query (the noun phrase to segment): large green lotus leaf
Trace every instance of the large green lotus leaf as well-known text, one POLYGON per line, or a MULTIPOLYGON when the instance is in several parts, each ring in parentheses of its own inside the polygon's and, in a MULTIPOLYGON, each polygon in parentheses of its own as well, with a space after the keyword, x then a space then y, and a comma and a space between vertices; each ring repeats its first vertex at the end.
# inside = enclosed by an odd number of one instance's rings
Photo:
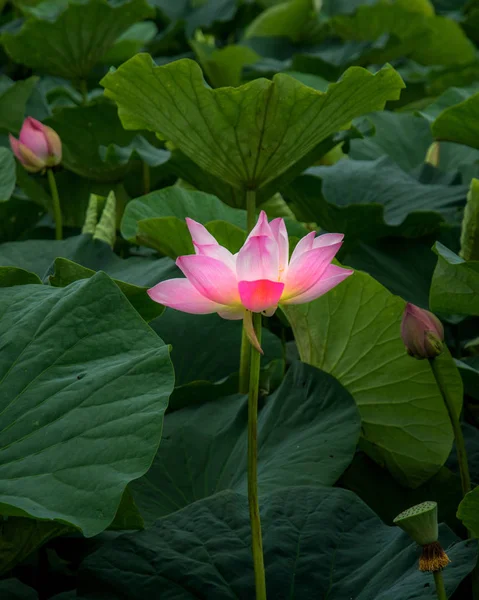
POLYGON ((0 336, 2 341, 0 359, 0 394, 2 409, 0 420, 0 510, 3 515, 24 516, 61 521, 79 528, 87 536, 97 535, 112 522, 126 485, 147 471, 160 441, 163 417, 173 385, 173 374, 168 348, 149 328, 106 274, 99 273, 90 279, 75 283, 63 289, 37 285, 3 289, 0 299, 0 336))
POLYGON ((332 166, 311 168, 283 190, 285 195, 292 203, 292 209, 300 220, 316 223, 325 230, 342 232, 351 238, 373 239, 392 235, 397 236, 418 237, 437 231, 444 221, 460 223, 460 209, 464 206, 467 192, 467 186, 422 183, 396 165, 387 156, 373 161, 342 160, 332 166))
MULTIPOLYGON (((407 355, 399 333, 405 302, 392 294, 367 274, 357 271, 354 275, 324 296, 308 304, 285 307, 285 312, 293 328, 301 359, 334 375, 351 393, 357 402, 362 418, 362 441, 364 449, 378 463, 386 466, 398 481, 412 487, 417 487, 435 474, 445 462, 451 450, 453 436, 448 414, 428 362, 415 360, 407 355)), ((451 393, 458 412, 462 404, 462 381, 449 353, 445 352, 437 359, 447 374, 451 393)))
POLYGON ((134 23, 152 15, 152 9, 145 0, 125 0, 115 3, 104 0, 69 0, 59 2, 43 3, 36 9, 31 9, 21 29, 15 32, 4 32, 1 39, 6 51, 14 61, 51 74, 74 80, 86 79, 92 68, 112 46, 118 37, 134 23))
POLYGON ((283 74, 276 75, 272 81, 258 79, 237 88, 221 88, 213 91, 205 86, 201 69, 196 63, 187 58, 157 68, 149 55, 139 54, 122 65, 117 71, 108 73, 102 80, 106 95, 117 102, 122 123, 126 129, 145 129, 157 132, 172 142, 202 168, 238 188, 250 187, 259 188, 280 175, 331 134, 345 126, 354 118, 369 111, 382 109, 386 101, 398 98, 404 82, 389 65, 374 75, 359 67, 349 69, 338 83, 330 86, 326 94, 320 93, 283 74))
POLYGON ((432 125, 432 132, 436 139, 450 141, 470 146, 479 150, 479 92, 461 102, 444 110, 436 119, 432 125))
POLYGON ((24 119, 27 102, 31 95, 35 86, 38 81, 38 77, 31 77, 22 81, 14 82, 5 77, 0 76, 0 128, 8 131, 17 134, 21 128, 24 119))
POLYGON ((99 240, 92 240, 91 235, 78 235, 61 241, 43 240, 29 240, 17 242, 5 243, 0 246, 0 266, 13 266, 35 273, 42 279, 52 273, 52 265, 57 257, 63 257, 75 262, 88 269, 95 270, 102 270, 115 279, 138 286, 149 287, 164 279, 176 276, 178 272, 173 262, 167 258, 162 259, 133 257, 126 259, 119 258, 107 244, 99 240))
POLYGON ((479 316, 479 261, 465 261, 438 241, 434 247, 438 260, 433 276, 430 292, 430 306, 433 311, 452 314, 462 314, 479 316))
POLYGON ((438 517, 440 522, 445 522, 460 534, 464 533, 456 516, 457 507, 463 497, 460 476, 446 467, 442 467, 438 472, 425 483, 414 489, 409 488, 397 482, 387 470, 381 467, 363 452, 358 452, 352 462, 340 479, 337 485, 355 492, 386 524, 393 525, 393 520, 400 512, 424 501, 436 501, 438 505, 438 517))
MULTIPOLYGON (((360 418, 352 396, 332 377, 298 361, 292 365, 281 385, 274 394, 268 396, 258 418, 259 461, 258 474, 260 495, 264 495, 281 487, 311 484, 332 486, 353 458, 360 431, 360 418)), ((164 434, 161 447, 148 473, 131 485, 135 499, 147 522, 151 523, 157 518, 219 491, 230 489, 247 494, 247 400, 245 396, 236 395, 191 407, 183 408, 166 416, 164 434)))
MULTIPOLYGON (((215 383, 239 371, 241 339, 242 335, 242 321, 225 320, 215 314, 207 315, 193 315, 167 308, 161 318, 156 319, 149 324, 158 334, 165 343, 172 346, 171 357, 175 371, 175 386, 183 386, 197 381, 215 383), (201 352, 197 351, 201 346, 201 352)), ((262 339, 262 346, 264 353, 262 360, 263 367, 273 360, 283 360, 283 348, 280 339, 264 327, 262 339)))
POLYGON ((429 292, 432 276, 436 262, 435 256, 431 249, 434 241, 429 238, 412 239, 398 238, 384 238, 370 244, 362 242, 356 245, 341 260, 352 267, 366 272, 382 284, 391 292, 416 305, 429 309, 429 292))
POLYGON ((463 523, 467 529, 471 531, 474 537, 479 537, 479 487, 476 487, 463 498, 458 508, 457 516, 463 523))
MULTIPOLYGON (((427 600, 436 598, 433 576, 419 571, 417 546, 407 535, 396 527, 388 527, 356 496, 347 490, 316 487, 301 487, 278 490, 262 499, 261 514, 268 598, 279 600, 326 598, 333 600, 427 600)), ((244 496, 227 491, 193 504, 156 522, 154 526, 142 532, 124 535, 113 543, 108 543, 86 558, 80 570, 78 596, 87 599, 104 597, 134 600, 157 597, 167 600, 183 600, 201 598, 216 600, 250 599, 255 597, 248 505, 244 496)), ((474 566, 477 552, 477 541, 460 541, 446 525, 440 525, 440 539, 452 561, 444 572, 445 587, 449 597, 474 566)))
POLYGON ((9 200, 14 190, 16 181, 16 170, 14 158, 12 152, 6 148, 0 147, 0 202, 4 202, 9 200))
MULTIPOLYGON (((164 309, 164 307, 149 298, 146 287, 139 286, 124 282, 125 281, 114 280, 116 284, 139 314, 148 322, 161 315, 164 309)), ((74 282, 83 279, 87 279, 95 275, 95 271, 84 267, 74 262, 64 258, 56 258, 54 264, 54 274, 49 276, 49 284, 55 287, 65 287, 74 282)))

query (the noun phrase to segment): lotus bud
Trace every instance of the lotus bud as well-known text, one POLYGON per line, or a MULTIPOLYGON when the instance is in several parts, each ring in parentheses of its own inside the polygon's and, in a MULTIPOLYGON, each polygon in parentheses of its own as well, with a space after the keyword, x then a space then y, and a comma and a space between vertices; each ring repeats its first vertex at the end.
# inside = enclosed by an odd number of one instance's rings
POLYGON ((401 336, 409 355, 417 359, 434 358, 443 352, 444 329, 439 319, 431 312, 420 308, 410 303, 407 303, 403 316, 401 327, 401 336))
POLYGON ((13 136, 9 135, 12 151, 27 171, 35 173, 40 171, 47 167, 52 167, 57 165, 61 162, 62 154, 62 146, 61 141, 58 135, 54 130, 29 116, 23 123, 18 140, 13 136))
POLYGON ((418 545, 422 546, 422 554, 419 560, 419 570, 429 572, 436 572, 442 570, 450 561, 447 555, 438 540, 437 502, 427 501, 412 507, 402 512, 395 518, 393 522, 407 533, 418 545))

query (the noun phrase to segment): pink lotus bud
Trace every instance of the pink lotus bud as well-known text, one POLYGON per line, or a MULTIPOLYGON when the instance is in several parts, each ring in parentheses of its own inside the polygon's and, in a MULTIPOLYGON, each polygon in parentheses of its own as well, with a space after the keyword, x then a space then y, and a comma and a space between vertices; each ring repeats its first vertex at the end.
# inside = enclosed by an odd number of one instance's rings
POLYGON ((216 312, 225 319, 242 319, 246 310, 271 316, 279 305, 307 303, 324 294, 351 275, 353 271, 330 264, 342 244, 343 234, 326 234, 318 236, 313 231, 302 238, 289 259, 289 243, 284 221, 280 217, 269 223, 263 210, 256 225, 237 254, 233 255, 225 248, 220 245, 204 226, 190 219, 186 219, 196 254, 178 257, 177 264, 186 277, 161 282, 148 291, 151 298, 159 303, 187 313, 204 314, 216 312))
POLYGON ((443 352, 444 329, 439 319, 432 313, 426 310, 420 308, 410 303, 407 303, 403 316, 401 327, 401 333, 402 339, 406 347, 408 354, 418 359, 434 358, 443 352))
POLYGON ((62 156, 62 148, 61 141, 58 135, 54 130, 31 117, 27 117, 23 123, 18 140, 10 134, 9 137, 12 150, 17 158, 28 172, 37 172, 42 170, 46 167, 51 167, 60 163, 62 156))

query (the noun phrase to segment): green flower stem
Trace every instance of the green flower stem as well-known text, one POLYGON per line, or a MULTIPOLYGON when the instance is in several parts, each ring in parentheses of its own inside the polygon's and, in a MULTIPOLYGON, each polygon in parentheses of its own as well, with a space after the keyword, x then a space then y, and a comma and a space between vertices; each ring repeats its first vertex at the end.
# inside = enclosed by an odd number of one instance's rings
MULTIPOLYGON (((251 347, 250 378, 248 408, 248 495, 252 542, 252 550, 255 578, 256 600, 266 600, 266 587, 263 552, 261 526, 259 508, 257 478, 257 457, 258 447, 257 432, 260 362, 261 354, 255 349, 251 347)), ((253 312, 253 325, 260 344, 261 342, 261 314, 253 312)))
POLYGON ((438 600, 447 600, 447 596, 446 592, 443 578, 442 571, 437 571, 433 572, 438 600))
POLYGON ((247 394, 249 390, 250 371, 251 349, 251 345, 246 334, 246 331, 243 325, 242 334, 241 347, 240 360, 239 383, 239 393, 247 394))
MULTIPOLYGON (((243 327, 240 358, 239 383, 239 392, 244 394, 248 393, 250 376, 250 364, 251 346, 243 327)), ((253 228, 255 223, 256 211, 256 190, 247 190, 246 193, 247 219, 247 226, 248 234, 253 228)))
POLYGON ((62 227, 62 216, 59 196, 57 187, 53 171, 50 167, 47 171, 48 180, 50 188, 53 205, 53 209, 56 231, 56 240, 63 240, 62 227))
POLYGON ((453 402, 449 392, 446 380, 438 362, 432 358, 429 361, 438 386, 440 390, 449 415, 450 420, 453 430, 456 445, 462 488, 463 497, 471 490, 471 483, 468 464, 467 454, 459 417, 456 413, 453 402))
POLYGON ((150 179, 150 169, 149 165, 145 162, 143 162, 143 192, 146 196, 150 191, 151 184, 150 179))

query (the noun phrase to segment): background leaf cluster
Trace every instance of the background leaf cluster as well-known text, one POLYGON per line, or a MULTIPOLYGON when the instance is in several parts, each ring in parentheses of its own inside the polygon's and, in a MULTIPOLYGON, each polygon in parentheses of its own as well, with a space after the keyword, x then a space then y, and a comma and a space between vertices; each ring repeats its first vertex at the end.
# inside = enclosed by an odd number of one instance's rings
POLYGON ((261 380, 259 473, 268 593, 273 598, 433 599, 433 576, 417 573, 415 545, 391 523, 398 512, 425 499, 438 501, 442 540, 453 562, 444 572, 449 597, 467 598, 478 545, 466 539, 465 526, 479 537, 477 487, 463 501, 449 418, 428 363, 409 359, 400 340, 400 320, 406 301, 436 311, 444 322, 449 349, 439 359, 458 413, 462 416, 474 484, 478 484, 479 404, 479 183, 479 2, 473 0, 125 0, 0 0, 0 594, 6 598, 207 598, 253 597, 253 581, 246 500, 246 400, 237 391, 242 323, 167 310, 148 299, 146 288, 179 274, 174 259, 193 250, 184 217, 199 221, 234 253, 246 240, 246 189, 255 189, 260 210, 285 219, 291 247, 310 230, 343 232, 346 240, 338 260, 356 269, 354 276, 312 304, 291 307, 264 322, 261 380), (56 129, 63 142, 63 161, 55 170, 62 206, 65 240, 55 242, 52 203, 45 176, 28 174, 13 158, 7 134, 18 136, 24 117, 31 116, 56 129), (97 238, 96 222, 111 191, 116 200, 115 242, 97 238), (91 194, 98 198, 98 214, 91 223, 91 194))

